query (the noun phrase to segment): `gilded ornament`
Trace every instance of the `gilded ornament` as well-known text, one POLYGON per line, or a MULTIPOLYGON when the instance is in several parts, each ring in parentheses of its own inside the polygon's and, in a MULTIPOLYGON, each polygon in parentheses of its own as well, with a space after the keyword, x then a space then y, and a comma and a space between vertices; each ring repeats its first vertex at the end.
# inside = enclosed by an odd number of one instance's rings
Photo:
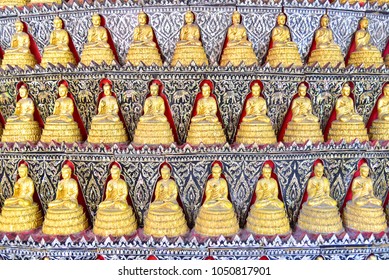
POLYGON ((0 7, 7 7, 5 6, 12 7, 17 7, 24 6, 28 4, 29 0, 0 0, 0 7))
POLYGON ((389 140, 389 83, 386 83, 386 84, 383 89, 383 96, 377 101, 377 105, 378 119, 374 120, 369 130, 370 140, 389 140))

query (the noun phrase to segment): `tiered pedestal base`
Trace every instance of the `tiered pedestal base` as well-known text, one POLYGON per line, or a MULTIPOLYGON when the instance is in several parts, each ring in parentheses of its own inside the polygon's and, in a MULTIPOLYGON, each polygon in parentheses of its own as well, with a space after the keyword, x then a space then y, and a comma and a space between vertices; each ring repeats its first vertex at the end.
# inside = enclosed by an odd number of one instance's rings
POLYGON ((305 143, 309 140, 314 143, 320 142, 324 142, 322 131, 320 127, 320 123, 309 123, 299 122, 289 121, 283 140, 286 143, 290 143, 295 142, 301 144, 305 143))
POLYGON ((159 52, 157 48, 155 47, 148 47, 146 46, 140 47, 136 46, 138 47, 130 47, 129 51, 127 55, 127 61, 131 63, 132 65, 137 66, 141 63, 141 62, 147 66, 150 66, 154 64, 158 66, 162 66, 162 60, 159 52))
POLYGON ((35 142, 39 141, 41 134, 41 130, 37 121, 32 121, 30 122, 7 122, 5 126, 1 140, 3 142, 26 142, 28 141, 35 142))
POLYGON ((218 236, 222 235, 225 236, 229 236, 237 234, 239 230, 239 226, 238 224, 236 215, 232 207, 223 211, 217 210, 219 211, 213 211, 209 208, 201 207, 195 223, 195 232, 205 236, 218 236))
POLYGON ((359 66, 363 63, 363 67, 367 68, 371 66, 378 68, 384 64, 383 59, 380 52, 378 51, 366 51, 360 50, 362 51, 356 51, 352 53, 351 54, 348 63, 350 65, 359 66))
POLYGON ((88 227, 88 222, 84 212, 82 206, 79 205, 76 209, 60 208, 48 208, 43 224, 42 231, 44 234, 55 235, 67 235, 74 234, 80 232, 84 230, 88 227))
POLYGON ((258 63, 257 57, 256 56, 251 46, 239 46, 237 47, 227 47, 224 49, 220 64, 220 66, 227 66, 228 63, 231 63, 234 67, 238 66, 243 63, 244 63, 245 66, 250 66, 258 63))
POLYGON ((184 66, 189 66, 193 60, 197 66, 208 65, 208 60, 205 53, 204 48, 201 46, 177 46, 174 53, 171 63, 172 66, 177 66, 175 65, 179 62, 184 66))
POLYGON ((204 123, 200 122, 198 123, 191 123, 186 142, 191 145, 198 145, 201 143, 208 145, 214 145, 223 144, 227 141, 222 127, 220 122, 212 123, 204 123))
POLYGON ((4 206, 1 213, 0 218, 0 232, 21 232, 30 230, 38 228, 42 225, 43 217, 38 205, 34 203, 30 206, 24 207, 17 205, 4 206))
POLYGON ((370 141, 371 140, 389 140, 389 122, 387 121, 380 120, 377 120, 373 121, 372 125, 369 130, 370 141))
POLYGON ((266 62, 268 62, 269 63, 271 67, 275 68, 276 67, 281 63, 282 63, 282 67, 288 67, 292 65, 293 63, 293 67, 302 67, 303 65, 300 55, 297 48, 291 47, 277 47, 269 49, 267 58, 266 62))
POLYGON ((105 209, 97 211, 96 219, 94 224, 93 231, 96 235, 103 236, 110 236, 108 235, 116 236, 120 236, 129 235, 133 233, 137 230, 137 222, 134 214, 130 206, 127 210, 111 209, 105 209))
POLYGON ((385 64, 388 68, 389 66, 389 53, 388 55, 386 55, 385 60, 385 64))
POLYGON ((261 145, 272 144, 278 143, 271 123, 253 122, 245 122, 241 123, 236 137, 236 143, 243 144, 247 145, 256 143, 261 145))
POLYGON ((250 212, 247 219, 246 229, 251 232, 255 234, 262 235, 281 235, 286 234, 290 232, 290 228, 289 221, 287 217, 284 209, 274 208, 256 208, 254 204, 251 208, 250 212))
POLYGON ((170 210, 162 209, 158 212, 157 210, 149 210, 146 216, 144 223, 144 234, 156 237, 162 237, 166 236, 169 237, 173 237, 185 235, 188 231, 188 227, 182 209, 175 210, 170 210))
POLYGON ((344 209, 343 218, 345 226, 352 229, 363 232, 370 232, 377 233, 385 231, 387 227, 386 217, 384 211, 382 207, 375 205, 367 205, 363 207, 358 207, 351 201, 349 201, 344 209))
POLYGON ((82 137, 77 123, 75 122, 71 122, 73 123, 46 123, 44 128, 42 132, 41 141, 41 142, 45 142, 48 143, 52 141, 60 142, 73 143, 78 141, 82 141, 82 137))
POLYGON ((30 0, 31 3, 52 3, 61 4, 62 2, 62 0, 30 0))
POLYGON ((88 66, 90 65, 92 61, 93 61, 98 64, 102 64, 104 61, 107 65, 111 65, 115 58, 111 49, 109 48, 101 48, 97 49, 88 48, 84 49, 81 55, 81 63, 88 66))
POLYGON ((324 67, 326 64, 330 63, 329 66, 332 67, 336 67, 340 63, 340 67, 344 68, 345 66, 344 59, 342 54, 340 50, 335 50, 315 49, 317 50, 313 50, 309 58, 308 63, 309 66, 313 66, 316 63, 318 63, 320 67, 324 67))
POLYGON ((43 67, 47 67, 48 63, 50 63, 54 65, 60 64, 66 67, 68 63, 75 65, 77 64, 72 52, 68 51, 47 51, 43 53, 43 55, 42 60, 40 65, 43 67))
POLYGON ((363 122, 349 122, 347 123, 336 120, 332 123, 328 136, 328 139, 331 140, 336 141, 334 142, 340 141, 343 139, 347 142, 351 142, 357 139, 361 142, 369 140, 368 136, 367 131, 363 122))
POLYGON ((2 68, 6 70, 7 65, 9 65, 13 67, 17 66, 23 69, 27 66, 29 66, 33 68, 36 64, 37 63, 35 58, 33 54, 29 53, 25 53, 21 54, 17 53, 8 53, 6 52, 3 59, 2 64, 2 68))
POLYGON ((158 122, 138 122, 137 128, 136 128, 134 137, 133 142, 136 145, 146 145, 144 144, 153 145, 158 145, 160 144, 165 145, 169 145, 174 142, 174 138, 170 126, 171 125, 167 122, 162 123, 158 122))
POLYGON ((7 6, 11 7, 16 6, 16 7, 28 5, 27 4, 28 1, 22 0, 2 0, 0 3, 0 7, 7 6))
POLYGON ((342 221, 337 207, 327 205, 315 206, 310 206, 305 202, 303 205, 299 215, 298 222, 298 226, 303 230, 310 232, 319 234, 336 233, 341 232, 343 229, 342 221))
POLYGON ((91 143, 124 143, 128 141, 128 137, 122 122, 112 123, 92 123, 91 128, 89 132, 87 141, 91 143))

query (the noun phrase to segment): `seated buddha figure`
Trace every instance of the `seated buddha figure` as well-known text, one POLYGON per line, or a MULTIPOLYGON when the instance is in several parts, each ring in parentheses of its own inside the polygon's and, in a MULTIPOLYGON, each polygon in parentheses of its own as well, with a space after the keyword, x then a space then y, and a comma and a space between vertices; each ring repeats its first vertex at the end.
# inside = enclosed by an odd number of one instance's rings
POLYGON ((382 97, 379 98, 377 102, 377 106, 378 118, 372 122, 372 126, 371 126, 369 131, 370 139, 373 140, 389 140, 389 83, 386 83, 384 87, 383 88, 383 93, 382 97))
POLYGON ((127 56, 127 61, 136 66, 138 66, 141 62, 147 66, 153 65, 162 66, 162 60, 156 43, 154 42, 155 38, 153 30, 151 26, 147 24, 147 16, 142 10, 138 15, 138 21, 139 25, 135 27, 134 31, 133 40, 130 46, 127 56))
POLYGON ((68 97, 68 88, 65 84, 61 84, 58 89, 59 94, 59 98, 55 102, 53 114, 47 117, 44 129, 43 129, 41 138, 41 142, 47 142, 47 143, 52 141, 74 143, 72 142, 82 141, 82 136, 78 124, 73 117, 73 113, 75 109, 75 105, 70 97, 68 97))
POLYGON ((288 123, 283 140, 284 142, 289 143, 293 142, 300 143, 304 143, 309 140, 315 143, 324 141, 322 131, 320 125, 319 118, 312 114, 312 103, 310 99, 306 96, 307 90, 307 86, 303 83, 301 83, 298 88, 298 96, 293 99, 290 109, 292 113, 291 119, 288 123))
POLYGON ((382 201, 375 197, 373 187, 373 181, 369 176, 369 166, 365 163, 363 163, 360 168, 360 175, 354 179, 351 185, 352 198, 346 204, 343 215, 344 223, 346 227, 359 231, 366 232, 381 232, 386 230, 387 226, 384 210, 382 206, 382 201))
POLYGON ((54 28, 50 36, 50 41, 49 45, 44 48, 43 56, 42 57, 41 66, 47 67, 48 63, 55 65, 60 64, 65 66, 69 63, 76 65, 76 60, 74 56, 69 47, 69 43, 70 41, 68 32, 63 28, 63 21, 59 16, 55 17, 53 22, 54 28))
POLYGON ((34 120, 34 116, 35 106, 33 100, 29 97, 28 92, 27 86, 24 84, 22 84, 19 89, 18 97, 21 98, 17 101, 14 114, 8 118, 3 133, 1 141, 4 142, 26 142, 28 141, 35 142, 39 141, 41 134, 41 129, 38 122, 34 120))
POLYGON ((110 170, 111 177, 106 186, 105 199, 99 204, 93 229, 93 231, 96 235, 103 236, 118 236, 129 235, 137 230, 137 222, 132 208, 128 204, 127 200, 128 194, 128 189, 127 184, 121 177, 121 171, 118 165, 113 164, 110 170))
POLYGON ((176 44, 176 47, 172 58, 171 65, 175 67, 179 61, 182 66, 188 66, 191 64, 192 60, 197 66, 208 65, 208 60, 201 42, 200 37, 200 29, 198 25, 194 21, 194 14, 189 10, 185 15, 185 25, 181 30, 179 40, 176 44))
POLYGON ((165 164, 161 169, 161 179, 156 184, 154 193, 155 197, 153 201, 150 205, 147 213, 145 217, 144 229, 144 233, 156 237, 161 237, 165 236, 170 237, 174 237, 184 235, 188 232, 188 229, 184 213, 177 201, 178 195, 178 188, 175 182, 171 177, 171 169, 165 164))
POLYGON ((15 183, 12 197, 5 200, 0 217, 0 231, 5 232, 20 232, 35 229, 42 225, 42 214, 38 204, 34 201, 33 197, 35 190, 33 180, 28 175, 28 168, 25 163, 21 163, 18 168, 18 173, 19 177, 15 183))
POLYGON ((371 37, 367 29, 369 22, 367 18, 363 17, 360 21, 359 26, 359 30, 356 31, 354 35, 354 41, 353 41, 350 49, 356 48, 351 53, 348 61, 348 65, 360 66, 362 63, 365 68, 372 66, 375 67, 379 67, 383 65, 383 59, 379 50, 375 46, 371 44, 371 37))
POLYGON ((301 229, 306 231, 320 234, 331 233, 336 233, 343 230, 342 220, 341 220, 337 206, 337 202, 332 198, 330 196, 330 183, 328 179, 323 176, 324 172, 324 167, 321 162, 314 166, 314 176, 311 177, 308 182, 307 189, 308 199, 303 203, 298 220, 298 225, 301 229))
POLYGON ((92 118, 91 130, 89 130, 88 139, 87 141, 91 143, 123 143, 128 141, 128 137, 124 126, 119 116, 119 107, 116 98, 111 91, 112 86, 110 81, 104 79, 101 84, 103 87, 103 93, 99 95, 103 96, 100 100, 98 106, 98 111, 97 115, 92 118))
POLYGON ((12 35, 10 47, 5 51, 4 56, 2 63, 2 67, 4 70, 8 64, 13 67, 17 66, 23 69, 27 66, 34 67, 37 62, 35 56, 31 53, 30 48, 30 38, 28 34, 24 30, 24 24, 20 20, 16 20, 15 25, 16 32, 12 35))
POLYGON ((72 178, 72 169, 68 164, 64 164, 61 171, 62 178, 58 184, 58 187, 56 193, 56 199, 48 203, 48 207, 43 224, 42 231, 44 234, 57 235, 65 235, 74 234, 85 230, 88 226, 88 221, 84 211, 83 206, 78 203, 79 189, 78 183, 76 179, 72 178))
POLYGON ((232 17, 232 26, 229 27, 227 33, 227 43, 222 55, 220 65, 225 67, 229 62, 234 66, 239 66, 243 62, 246 66, 250 66, 259 63, 253 49, 252 43, 248 40, 246 28, 241 24, 241 16, 239 12, 235 11, 232 17))
POLYGON ((270 119, 267 115, 267 107, 266 102, 264 98, 260 96, 261 88, 259 84, 255 82, 251 88, 252 96, 246 102, 245 111, 245 115, 240 123, 236 138, 236 143, 251 144, 255 143, 260 144, 273 144, 277 142, 274 130, 270 119))
POLYGON ((229 236, 237 234, 239 230, 239 226, 234 208, 228 197, 228 188, 227 181, 221 177, 222 171, 221 166, 216 162, 212 167, 212 178, 209 178, 205 187, 205 198, 195 222, 195 232, 205 236, 229 236))
POLYGON ((217 115, 217 110, 218 110, 216 101, 211 95, 210 97, 211 90, 210 86, 205 82, 201 89, 202 91, 202 97, 198 100, 197 105, 194 109, 195 113, 191 120, 190 127, 188 132, 188 136, 186 142, 191 145, 198 145, 201 143, 208 145, 212 145, 223 144, 227 141, 221 124, 217 115))
POLYGON ((328 27, 330 20, 327 14, 326 14, 321 17, 320 22, 320 28, 315 32, 314 41, 315 49, 313 49, 308 60, 308 65, 311 66, 318 62, 319 67, 323 67, 329 63, 330 67, 334 67, 338 65, 341 67, 345 66, 343 57, 342 52, 339 46, 334 42, 332 30, 328 27))
POLYGON ((286 16, 284 13, 280 13, 277 18, 277 26, 272 30, 271 35, 270 49, 268 50, 268 54, 266 59, 266 63, 269 63, 272 68, 277 67, 281 62, 283 67, 288 67, 292 65, 295 67, 300 67, 303 65, 298 49, 297 44, 292 41, 289 28, 285 26, 286 20, 286 16))
POLYGON ((109 65, 115 60, 114 54, 108 42, 108 32, 106 28, 101 25, 101 16, 95 13, 92 17, 92 22, 93 26, 88 30, 87 42, 84 46, 81 56, 81 62, 85 65, 89 66, 92 61, 98 64, 104 62, 109 65))
POLYGON ((143 111, 143 114, 140 118, 136 128, 133 143, 136 145, 142 145, 146 144, 151 145, 157 145, 161 144, 165 145, 169 145, 174 142, 174 138, 172 132, 169 122, 165 115, 165 104, 163 98, 159 94, 159 84, 153 83, 150 87, 150 96, 146 98, 143 111))
POLYGON ((351 142, 355 139, 359 139, 359 141, 369 141, 368 136, 363 119, 363 117, 356 113, 354 106, 354 100, 350 97, 351 89, 348 83, 345 83, 342 88, 341 92, 342 96, 338 98, 335 106, 336 114, 336 120, 332 121, 331 127, 329 131, 328 138, 330 140, 339 141, 343 139, 347 142, 351 142))
POLYGON ((272 167, 268 164, 263 165, 262 173, 263 177, 259 180, 256 186, 255 193, 256 198, 254 204, 251 206, 247 221, 246 227, 250 232, 261 235, 279 235, 288 233, 290 229, 289 221, 285 210, 284 203, 278 198, 279 190, 278 182, 272 176, 272 167))

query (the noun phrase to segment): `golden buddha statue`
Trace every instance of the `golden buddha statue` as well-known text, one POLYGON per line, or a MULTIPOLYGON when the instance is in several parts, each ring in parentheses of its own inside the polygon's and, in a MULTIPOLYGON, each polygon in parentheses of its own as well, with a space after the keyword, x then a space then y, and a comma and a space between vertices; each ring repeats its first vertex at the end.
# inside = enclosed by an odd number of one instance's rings
POLYGON ((198 145, 201 143, 208 145, 212 145, 223 144, 227 141, 221 124, 217 115, 217 110, 218 110, 216 101, 211 95, 210 97, 211 90, 210 86, 206 83, 201 87, 202 93, 202 97, 198 100, 197 105, 195 109, 195 113, 192 118, 191 121, 186 142, 191 145, 198 145))
POLYGON ((273 178, 271 177, 272 173, 272 168, 269 164, 265 164, 262 170, 263 177, 257 183, 255 191, 256 198, 254 203, 251 207, 247 220, 246 228, 251 232, 261 235, 278 235, 287 234, 290 230, 289 221, 285 210, 284 203, 278 198, 279 192, 278 182, 273 178))
POLYGON ((285 26, 286 20, 286 15, 281 12, 277 17, 277 26, 272 30, 271 37, 270 48, 266 59, 266 63, 269 63, 272 68, 276 67, 280 64, 282 64, 282 67, 287 67, 291 66, 296 67, 302 67, 303 65, 301 58, 299 53, 297 44, 292 41, 289 28, 285 26))
POLYGON ((68 63, 76 65, 76 60, 74 56, 69 47, 69 41, 70 41, 68 32, 63 28, 63 22, 60 17, 56 16, 53 21, 54 29, 50 36, 50 41, 49 45, 44 48, 44 52, 42 57, 41 66, 47 67, 48 63, 55 65, 60 64, 66 67, 68 63))
POLYGON ((92 17, 92 22, 93 26, 89 29, 88 33, 87 42, 84 46, 81 56, 81 63, 88 66, 89 66, 93 60, 95 63, 100 64, 104 62, 109 65, 115 60, 114 54, 108 42, 108 32, 106 28, 101 25, 101 18, 99 14, 94 14, 92 17))
POLYGON ((197 66, 208 65, 208 60, 201 42, 200 37, 200 29, 196 23, 194 23, 194 15, 191 11, 187 11, 185 15, 185 26, 181 29, 179 41, 176 43, 176 47, 172 58, 171 65, 175 67, 179 61, 182 66, 188 66, 191 64, 192 60, 197 66))
POLYGON ((239 66, 243 62, 246 66, 250 66, 259 63, 253 49, 252 43, 248 40, 246 28, 241 24, 241 15, 238 11, 234 11, 232 18, 232 26, 229 27, 227 33, 227 43, 222 55, 220 65, 223 66, 227 66, 228 63, 230 63, 234 66, 239 66))
POLYGON ((363 17, 360 21, 359 25, 360 29, 355 32, 354 37, 354 42, 352 42, 352 47, 355 46, 355 50, 351 53, 348 61, 348 65, 352 65, 357 66, 362 65, 367 68, 372 66, 378 68, 384 64, 383 59, 379 50, 375 46, 371 44, 371 37, 367 29, 369 22, 367 18, 363 17))
POLYGON ((28 5, 26 4, 30 1, 24 0, 0 0, 0 8, 3 7, 7 6, 10 7, 16 7, 23 6, 28 5))
POLYGON ((312 51, 308 60, 308 65, 313 66, 316 62, 320 67, 324 67, 328 62, 330 67, 334 67, 338 65, 341 67, 345 67, 344 59, 340 47, 334 42, 332 30, 328 28, 330 20, 327 14, 326 14, 321 17, 320 22, 320 27, 315 33, 314 41, 316 48, 312 51))
POLYGON ((25 84, 22 84, 19 89, 19 94, 20 100, 17 101, 15 110, 14 115, 10 116, 7 120, 3 133, 1 141, 4 142, 26 142, 28 141, 35 142, 39 141, 41 134, 41 129, 38 122, 34 120, 34 116, 35 106, 33 100, 29 97, 27 88, 25 84))
POLYGON ((119 116, 119 107, 115 96, 112 95, 111 88, 112 88, 111 83, 107 81, 102 81, 103 89, 103 95, 105 96, 100 99, 98 107, 98 114, 92 118, 91 128, 88 135, 88 142, 93 143, 123 143, 128 141, 128 137, 124 126, 119 116))
POLYGON ((329 140, 339 141, 343 139, 347 142, 351 142, 355 139, 359 139, 359 141, 369 141, 368 137, 367 130, 363 121, 363 117, 356 113, 354 106, 354 102, 350 96, 351 89, 348 83, 345 83, 342 88, 341 92, 342 96, 338 98, 335 106, 336 114, 336 120, 333 121, 328 135, 329 140))
POLYGON ((128 204, 127 200, 128 194, 128 189, 127 184, 121 177, 121 169, 116 165, 112 165, 111 170, 110 168, 111 178, 107 183, 106 190, 105 199, 99 204, 93 229, 93 231, 96 235, 103 236, 118 236, 129 235, 137 230, 137 222, 132 208, 128 204))
POLYGON ((258 83, 254 83, 251 88, 252 93, 252 97, 247 100, 245 108, 245 115, 240 123, 236 138, 236 143, 251 144, 255 143, 263 145, 268 144, 272 144, 277 143, 277 141, 273 127, 270 119, 267 115, 267 109, 266 102, 264 98, 260 96, 261 91, 261 87, 258 83))
POLYGON ((388 68, 389 66, 389 53, 388 55, 386 55, 385 60, 385 64, 388 68))
POLYGON ((312 103, 310 99, 306 96, 307 90, 307 86, 302 82, 298 87, 298 97, 294 98, 291 105, 290 109, 292 112, 292 117, 287 126, 283 140, 284 142, 289 143, 293 142, 300 143, 304 143, 309 140, 315 143, 324 141, 322 131, 320 125, 319 118, 312 114, 312 103))
POLYGON ((52 141, 74 143, 72 142, 82 141, 82 136, 78 124, 73 117, 73 113, 75 109, 75 106, 72 99, 68 97, 68 88, 65 84, 61 84, 58 90, 59 94, 59 98, 55 102, 53 114, 51 116, 47 117, 44 129, 43 129, 41 138, 41 142, 47 142, 47 143, 52 141))
POLYGON ((228 198, 228 186, 226 180, 221 177, 222 171, 221 166, 217 163, 212 166, 212 177, 207 182, 205 188, 205 200, 200 208, 199 213, 195 222, 195 232, 207 236, 217 236, 221 235, 225 236, 229 236, 237 234, 239 230, 239 226, 233 205, 228 198))
POLYGON ((66 235, 78 233, 84 230, 88 227, 88 221, 82 205, 79 205, 78 200, 79 192, 79 188, 77 180, 72 177, 72 169, 67 163, 61 169, 62 179, 58 184, 55 200, 49 203, 45 218, 43 224, 42 231, 44 234, 57 235, 66 235))
POLYGON ((35 191, 33 180, 28 175, 28 168, 25 163, 21 163, 18 168, 19 177, 15 184, 12 197, 5 200, 0 217, 0 231, 5 232, 20 232, 35 229, 42 225, 42 214, 38 204, 34 202, 33 196, 35 191))
POLYGON ((174 138, 172 132, 169 121, 165 115, 165 104, 163 98, 157 94, 159 94, 159 84, 153 83, 150 87, 150 96, 146 98, 143 111, 143 114, 140 118, 136 128, 134 137, 133 142, 136 145, 158 145, 160 144, 165 145, 169 145, 174 142, 174 138))
POLYGON ((377 105, 378 119, 377 119, 373 121, 369 131, 370 139, 371 140, 389 140, 389 83, 386 83, 386 84, 383 89, 383 96, 377 101, 377 105))
POLYGON ((161 170, 161 178, 157 183, 155 187, 155 196, 154 200, 150 205, 147 213, 145 217, 144 228, 144 233, 156 237, 161 237, 165 236, 170 237, 174 237, 184 235, 188 232, 188 228, 183 211, 177 201, 178 193, 178 188, 175 182, 171 177, 171 171, 168 166, 164 165, 161 170))
POLYGON ((141 62, 147 66, 153 65, 162 66, 162 60, 156 43, 154 42, 155 38, 153 30, 151 26, 147 24, 147 16, 142 10, 138 15, 138 21, 139 25, 135 27, 134 31, 133 40, 130 46, 127 56, 127 61, 136 66, 138 66, 141 62))
POLYGON ((382 201, 378 199, 374 196, 373 181, 369 176, 370 169, 366 163, 363 163, 360 168, 360 175, 353 180, 351 187, 352 195, 352 199, 346 203, 343 215, 344 222, 346 227, 351 228, 358 231, 379 233, 386 230, 387 226, 384 210, 382 206, 382 201))
POLYGON ((342 232, 343 227, 336 201, 330 197, 330 181, 325 177, 323 177, 324 171, 324 167, 321 162, 314 166, 314 176, 309 179, 306 192, 307 190, 308 197, 307 201, 303 203, 298 220, 298 225, 302 230, 319 234, 334 233, 342 232))
POLYGON ((13 67, 17 66, 23 69, 27 66, 31 67, 35 66, 37 62, 35 56, 31 53, 30 48, 30 38, 28 34, 24 30, 24 24, 20 20, 16 20, 15 25, 16 33, 12 36, 10 48, 5 50, 4 57, 2 63, 2 68, 6 69, 7 64, 13 67))

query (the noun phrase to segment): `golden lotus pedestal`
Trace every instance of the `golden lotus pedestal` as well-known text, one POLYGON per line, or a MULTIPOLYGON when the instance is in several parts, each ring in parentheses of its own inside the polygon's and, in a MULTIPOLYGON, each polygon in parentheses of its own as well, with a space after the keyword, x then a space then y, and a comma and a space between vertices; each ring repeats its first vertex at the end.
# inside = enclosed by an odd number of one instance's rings
POLYGON ((386 55, 385 60, 385 64, 388 68, 389 66, 389 53, 388 55, 386 55))
POLYGON ((34 68, 34 67, 37 63, 35 58, 33 54, 29 53, 8 53, 6 52, 2 61, 2 68, 6 70, 7 65, 9 65, 13 67, 17 66, 23 69, 27 66, 34 68))
POLYGON ((147 66, 150 66, 154 64, 158 66, 162 66, 162 62, 160 54, 157 48, 155 47, 150 47, 144 46, 140 47, 136 46, 137 47, 130 47, 126 60, 135 66, 138 66, 141 62, 147 66))
POLYGON ((272 125, 270 123, 242 122, 237 133, 236 139, 236 143, 248 145, 256 143, 260 145, 273 144, 278 143, 272 125))
POLYGON ((389 140, 389 121, 378 120, 374 120, 376 121, 373 121, 372 125, 369 130, 370 140, 389 140))
POLYGON ((237 234, 239 230, 239 226, 238 224, 236 215, 232 207, 227 209, 214 211, 205 207, 201 207, 197 218, 195 224, 195 231, 200 234, 206 236, 218 236, 222 235, 225 236, 229 236, 237 234))
POLYGON ((342 54, 340 50, 336 50, 316 49, 317 50, 313 50, 309 58, 308 62, 308 66, 312 66, 316 63, 318 63, 320 67, 324 67, 326 64, 330 63, 329 66, 332 67, 336 67, 339 63, 341 68, 345 67, 344 59, 342 54))
POLYGON ((298 225, 302 230, 314 233, 322 234, 333 233, 337 233, 342 231, 343 229, 342 221, 339 214, 337 207, 324 205, 318 206, 310 206, 305 202, 303 205, 299 215, 298 221, 298 225))
POLYGON ((243 63, 247 66, 251 66, 258 63, 257 57, 256 56, 251 46, 239 46, 237 47, 226 47, 223 52, 220 64, 220 66, 227 66, 228 63, 231 63, 234 67, 238 66, 243 63))
POLYGON ((361 51, 356 51, 352 53, 351 54, 348 63, 349 65, 353 65, 356 67, 362 64, 366 68, 372 66, 376 68, 380 67, 380 66, 384 65, 383 59, 380 52, 378 51, 373 50, 369 50, 363 51, 365 50, 359 50, 361 51))
POLYGON ((77 122, 72 122, 70 123, 46 123, 41 136, 41 142, 43 142, 48 143, 52 141, 69 143, 73 143, 78 141, 82 141, 82 137, 77 122))
POLYGON ((103 209, 97 211, 96 219, 94 224, 93 231, 96 235, 103 236, 110 236, 108 235, 116 236, 120 236, 129 235, 133 233, 137 230, 137 222, 134 214, 130 206, 127 210, 111 209, 103 209))
POLYGON ((202 46, 177 46, 174 53, 171 64, 172 66, 176 66, 177 63, 180 62, 182 66, 189 66, 193 60, 197 66, 202 66, 203 64, 208 65, 208 60, 204 50, 202 46))
POLYGON ((386 230, 387 224, 385 214, 383 209, 381 206, 368 204, 362 207, 357 206, 351 201, 349 201, 346 206, 344 210, 343 217, 344 223, 346 227, 357 230, 357 231, 378 233, 386 230))
POLYGON ((291 66, 293 63, 293 67, 302 67, 303 65, 300 55, 297 48, 293 47, 280 47, 278 48, 273 48, 269 49, 267 59, 266 61, 270 64, 270 66, 274 68, 276 67, 281 63, 284 68, 291 66))
POLYGON ((328 135, 328 139, 337 142, 342 140, 343 139, 347 142, 351 142, 356 139, 357 139, 361 142, 367 141, 369 140, 368 136, 367 131, 363 122, 347 122, 347 123, 336 120, 333 122, 328 135))
POLYGON ((88 142, 93 143, 124 143, 128 141, 128 137, 122 122, 110 123, 92 123, 91 128, 88 135, 88 142))
POLYGON ((46 3, 50 4, 51 3, 61 4, 62 2, 62 0, 30 0, 30 3, 46 3))
POLYGON ((274 208, 256 208, 254 204, 251 208, 247 220, 246 229, 251 232, 255 234, 262 235, 281 235, 286 234, 290 232, 290 228, 289 221, 287 217, 284 209, 274 208))
POLYGON ((54 65, 60 64, 66 67, 68 63, 75 65, 77 64, 72 52, 68 51, 53 51, 47 52, 46 50, 43 54, 42 60, 40 65, 43 67, 47 67, 49 62, 50 63, 54 65))
POLYGON ((41 130, 37 121, 32 121, 30 122, 7 122, 5 126, 1 140, 3 142, 25 142, 29 141, 31 142, 35 142, 39 141, 41 134, 41 130))
POLYGON ((93 61, 98 64, 102 64, 104 61, 107 65, 111 65, 112 63, 115 59, 114 55, 111 49, 109 48, 85 48, 82 53, 81 56, 81 61, 79 61, 88 67, 91 63, 93 61))
POLYGON ((21 232, 30 230, 35 229, 41 226, 43 219, 42 214, 39 208, 38 204, 34 203, 32 205, 28 206, 11 205, 3 207, 0 217, 0 232, 21 232))
POLYGON ((78 233, 84 230, 88 227, 88 222, 82 206, 78 205, 75 209, 61 208, 48 208, 43 224, 42 231, 44 234, 55 235, 68 235, 78 233))
POLYGON ((308 122, 310 123, 300 122, 290 121, 285 132, 283 141, 286 143, 290 143, 295 142, 299 144, 302 144, 309 140, 313 143, 324 142, 322 131, 320 127, 320 122, 314 123, 308 122))
POLYGON ((139 145, 169 145, 174 142, 174 139, 170 125, 168 122, 160 123, 162 122, 138 122, 133 141, 134 144, 139 145))
POLYGON ((191 123, 186 142, 191 145, 198 145, 202 143, 206 145, 213 145, 222 144, 226 143, 226 138, 222 127, 220 122, 212 123, 205 123, 199 122, 197 123, 191 123))
POLYGON ((156 237, 161 237, 165 236, 169 237, 173 237, 185 235, 188 231, 188 227, 182 210, 172 210, 168 211, 164 209, 160 211, 154 210, 149 210, 145 219, 144 226, 144 234, 156 237))
POLYGON ((28 1, 22 0, 1 0, 0 3, 0 7, 9 6, 7 7, 12 7, 17 6, 15 7, 23 6, 27 5, 28 1))

